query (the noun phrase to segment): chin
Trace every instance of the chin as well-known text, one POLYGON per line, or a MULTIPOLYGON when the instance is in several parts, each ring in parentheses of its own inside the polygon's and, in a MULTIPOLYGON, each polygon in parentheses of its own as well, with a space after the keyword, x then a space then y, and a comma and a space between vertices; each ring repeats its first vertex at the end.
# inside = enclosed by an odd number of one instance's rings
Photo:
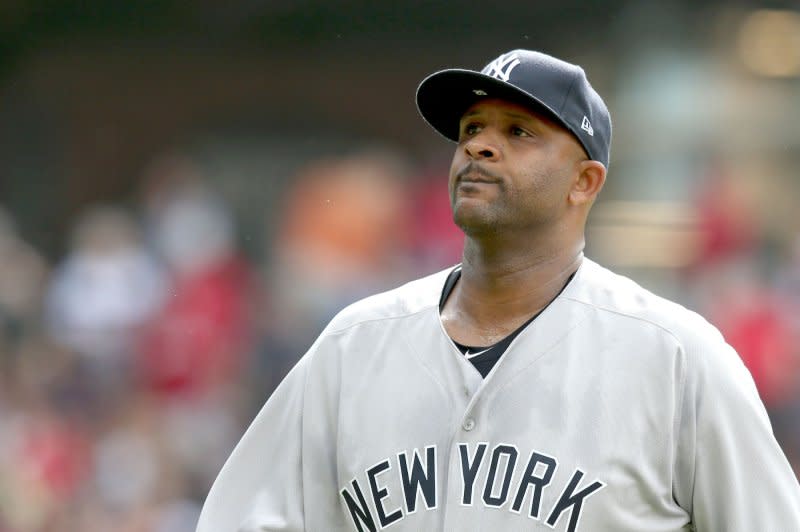
POLYGON ((453 221, 467 236, 476 236, 490 234, 496 232, 497 226, 497 220, 485 208, 481 209, 477 208, 468 208, 463 205, 454 209, 453 221))

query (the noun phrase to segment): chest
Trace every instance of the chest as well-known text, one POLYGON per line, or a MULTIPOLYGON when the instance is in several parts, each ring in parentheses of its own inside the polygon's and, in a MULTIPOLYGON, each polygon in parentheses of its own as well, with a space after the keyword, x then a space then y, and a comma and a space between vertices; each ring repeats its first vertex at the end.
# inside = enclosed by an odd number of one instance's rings
POLYGON ((417 337, 385 347, 380 356, 360 363, 343 385, 337 457, 343 508, 355 516, 368 515, 383 527, 396 522, 447 529, 482 530, 500 526, 507 530, 537 524, 558 530, 680 530, 686 520, 685 513, 672 502, 672 471, 670 459, 675 442, 675 410, 680 389, 680 370, 667 345, 660 345, 656 338, 599 330, 592 338, 562 329, 562 335, 530 333, 518 337, 490 376, 482 380, 450 343, 417 337), (578 528, 588 517, 593 526, 578 528), (637 522, 631 515, 649 516, 637 522), (659 515, 660 525, 648 522, 659 515))

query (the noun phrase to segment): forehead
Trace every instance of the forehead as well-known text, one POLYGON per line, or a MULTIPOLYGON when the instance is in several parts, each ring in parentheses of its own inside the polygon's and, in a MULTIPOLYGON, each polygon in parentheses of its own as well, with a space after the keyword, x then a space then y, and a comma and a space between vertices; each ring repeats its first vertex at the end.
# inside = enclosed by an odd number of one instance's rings
POLYGON ((553 127, 561 129, 565 129, 551 117, 550 113, 545 109, 519 104, 508 100, 498 99, 482 99, 471 105, 463 114, 461 120, 482 115, 495 114, 515 119, 523 119, 541 122, 553 127))

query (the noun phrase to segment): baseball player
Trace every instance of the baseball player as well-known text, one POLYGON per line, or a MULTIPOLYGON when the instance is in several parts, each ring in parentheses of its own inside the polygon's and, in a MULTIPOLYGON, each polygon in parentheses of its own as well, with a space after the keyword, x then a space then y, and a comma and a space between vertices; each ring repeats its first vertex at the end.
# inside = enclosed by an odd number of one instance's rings
POLYGON ((800 530, 800 487, 776 440, 750 375, 720 334, 700 316, 653 294, 583 256, 584 228, 590 207, 605 182, 612 126, 607 108, 580 67, 538 52, 516 50, 499 56, 481 71, 450 69, 428 76, 417 89, 417 106, 428 124, 457 144, 448 181, 453 217, 466 236, 462 264, 352 305, 336 316, 267 402, 227 461, 209 494, 200 519, 198 532, 267 531, 425 531, 740 532, 800 530))

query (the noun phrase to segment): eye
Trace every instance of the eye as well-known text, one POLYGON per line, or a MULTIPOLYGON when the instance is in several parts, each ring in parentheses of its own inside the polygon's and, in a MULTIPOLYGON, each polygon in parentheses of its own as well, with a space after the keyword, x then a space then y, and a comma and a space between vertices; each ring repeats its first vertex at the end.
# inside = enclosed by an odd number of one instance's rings
POLYGON ((461 133, 462 137, 466 136, 470 136, 474 135, 480 131, 480 126, 476 123, 473 122, 465 124, 462 128, 461 133))
POLYGON ((511 129, 511 134, 514 136, 524 137, 528 137, 533 136, 528 131, 520 127, 516 126, 512 126, 511 129))

